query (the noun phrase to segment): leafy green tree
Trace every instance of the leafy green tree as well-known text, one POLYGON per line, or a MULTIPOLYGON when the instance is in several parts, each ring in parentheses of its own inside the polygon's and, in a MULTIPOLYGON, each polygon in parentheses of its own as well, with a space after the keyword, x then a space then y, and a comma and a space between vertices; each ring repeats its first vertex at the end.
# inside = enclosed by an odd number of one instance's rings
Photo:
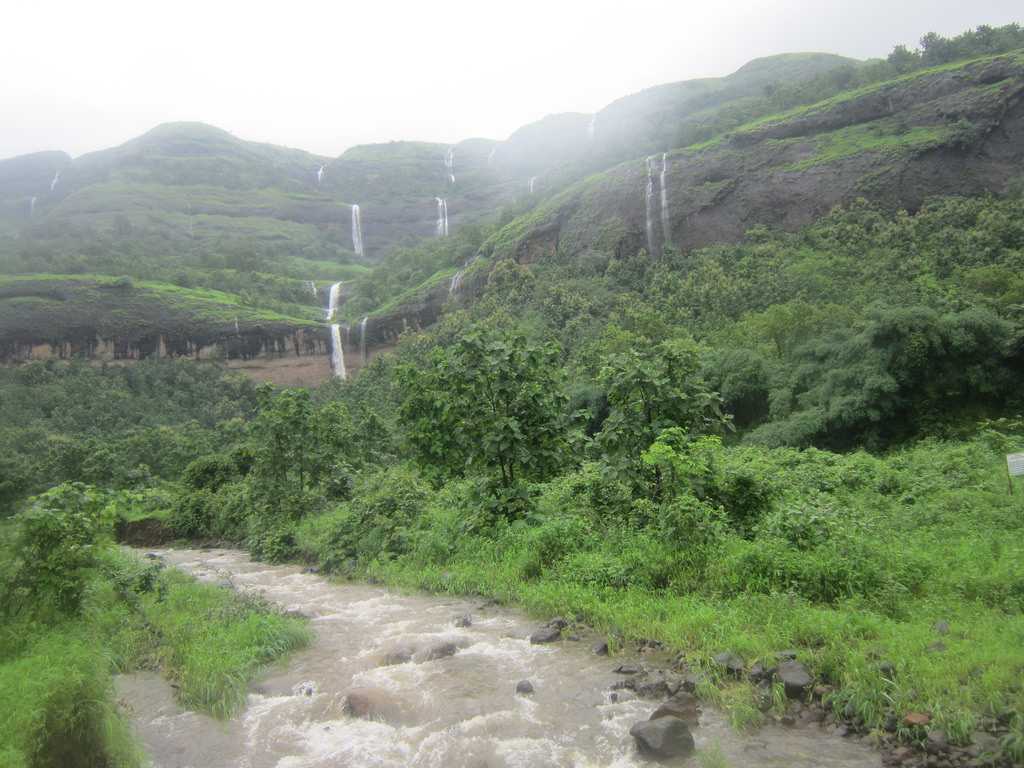
POLYGON ((607 393, 609 413, 596 440, 597 448, 620 469, 634 473, 640 472, 640 456, 666 428, 679 427, 692 436, 719 432, 729 424, 729 419, 722 412, 720 396, 707 387, 699 372, 700 367, 697 347, 692 341, 673 339, 653 345, 638 337, 630 351, 610 355, 599 378, 607 393))
POLYGON ((86 574, 96 564, 99 550, 109 539, 113 524, 103 492, 79 483, 66 483, 55 487, 33 499, 27 509, 14 517, 15 531, 13 551, 17 560, 11 581, 4 585, 0 608, 7 615, 16 614, 27 608, 37 610, 52 607, 62 614, 74 614, 79 611, 87 581, 86 574))
POLYGON ((473 470, 488 475, 500 493, 509 493, 522 480, 547 477, 563 463, 568 446, 569 415, 557 347, 549 344, 536 344, 517 333, 476 330, 457 341, 453 348, 435 348, 424 368, 405 364, 399 371, 404 397, 399 414, 409 442, 421 462, 455 476, 473 470))

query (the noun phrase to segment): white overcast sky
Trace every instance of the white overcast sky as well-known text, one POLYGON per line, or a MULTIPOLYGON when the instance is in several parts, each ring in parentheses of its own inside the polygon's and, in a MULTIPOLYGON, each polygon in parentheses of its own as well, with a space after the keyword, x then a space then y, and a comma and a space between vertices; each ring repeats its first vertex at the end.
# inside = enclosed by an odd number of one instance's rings
POLYGON ((432 0, 337 0, 333 2, 236 0, 8 0, 0 6, 0 158, 44 149, 61 149, 75 155, 121 143, 164 121, 194 120, 218 125, 245 139, 282 144, 332 156, 355 144, 403 139, 451 142, 474 136, 504 138, 519 126, 553 112, 596 110, 616 98, 657 83, 729 73, 754 57, 789 51, 829 51, 859 58, 885 55, 897 41, 912 45, 928 30, 950 35, 976 25, 1024 21, 1022 0, 720 0, 716 2, 680 0, 432 0))

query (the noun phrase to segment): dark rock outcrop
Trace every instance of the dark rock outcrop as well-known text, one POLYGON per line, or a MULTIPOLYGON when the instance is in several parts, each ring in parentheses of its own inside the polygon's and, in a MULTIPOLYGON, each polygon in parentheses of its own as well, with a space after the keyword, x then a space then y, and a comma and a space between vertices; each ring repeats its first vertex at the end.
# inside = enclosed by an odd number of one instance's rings
POLYGON ((638 722, 630 730, 630 734, 635 739, 638 749, 642 755, 657 759, 668 759, 685 756, 693 752, 695 743, 688 726, 683 720, 673 717, 662 717, 658 719, 638 722))

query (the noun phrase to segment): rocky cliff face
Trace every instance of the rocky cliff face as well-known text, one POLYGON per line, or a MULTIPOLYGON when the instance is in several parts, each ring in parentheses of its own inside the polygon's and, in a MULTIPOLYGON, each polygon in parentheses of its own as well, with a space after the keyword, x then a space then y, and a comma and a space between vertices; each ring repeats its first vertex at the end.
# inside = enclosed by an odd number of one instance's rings
MULTIPOLYGON (((796 230, 840 204, 862 196, 891 207, 917 208, 926 197, 933 195, 999 193, 1022 174, 1024 155, 1024 54, 1017 53, 911 76, 752 125, 708 144, 667 154, 665 180, 669 244, 682 250, 740 238, 754 225, 796 230)), ((650 164, 642 160, 627 163, 568 189, 535 212, 509 225, 485 246, 486 254, 527 262, 592 248, 621 255, 647 248, 659 252, 666 244, 660 217, 661 179, 659 154, 650 164), (655 201, 648 200, 648 176, 655 201)))

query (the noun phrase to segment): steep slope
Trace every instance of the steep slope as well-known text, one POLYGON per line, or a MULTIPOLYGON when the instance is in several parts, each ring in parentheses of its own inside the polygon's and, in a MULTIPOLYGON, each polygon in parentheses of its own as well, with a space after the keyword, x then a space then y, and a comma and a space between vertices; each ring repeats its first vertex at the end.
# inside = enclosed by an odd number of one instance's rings
POLYGON ((666 154, 662 154, 624 164, 576 185, 504 228, 485 246, 484 254, 524 261, 593 249, 623 255, 645 248, 658 253, 668 244, 683 249, 740 238, 752 226, 771 226, 791 230, 807 224, 840 203, 862 196, 894 207, 916 208, 930 195, 1000 193, 1019 175, 1024 153, 1024 51, 919 72, 742 127, 722 138, 666 154))

